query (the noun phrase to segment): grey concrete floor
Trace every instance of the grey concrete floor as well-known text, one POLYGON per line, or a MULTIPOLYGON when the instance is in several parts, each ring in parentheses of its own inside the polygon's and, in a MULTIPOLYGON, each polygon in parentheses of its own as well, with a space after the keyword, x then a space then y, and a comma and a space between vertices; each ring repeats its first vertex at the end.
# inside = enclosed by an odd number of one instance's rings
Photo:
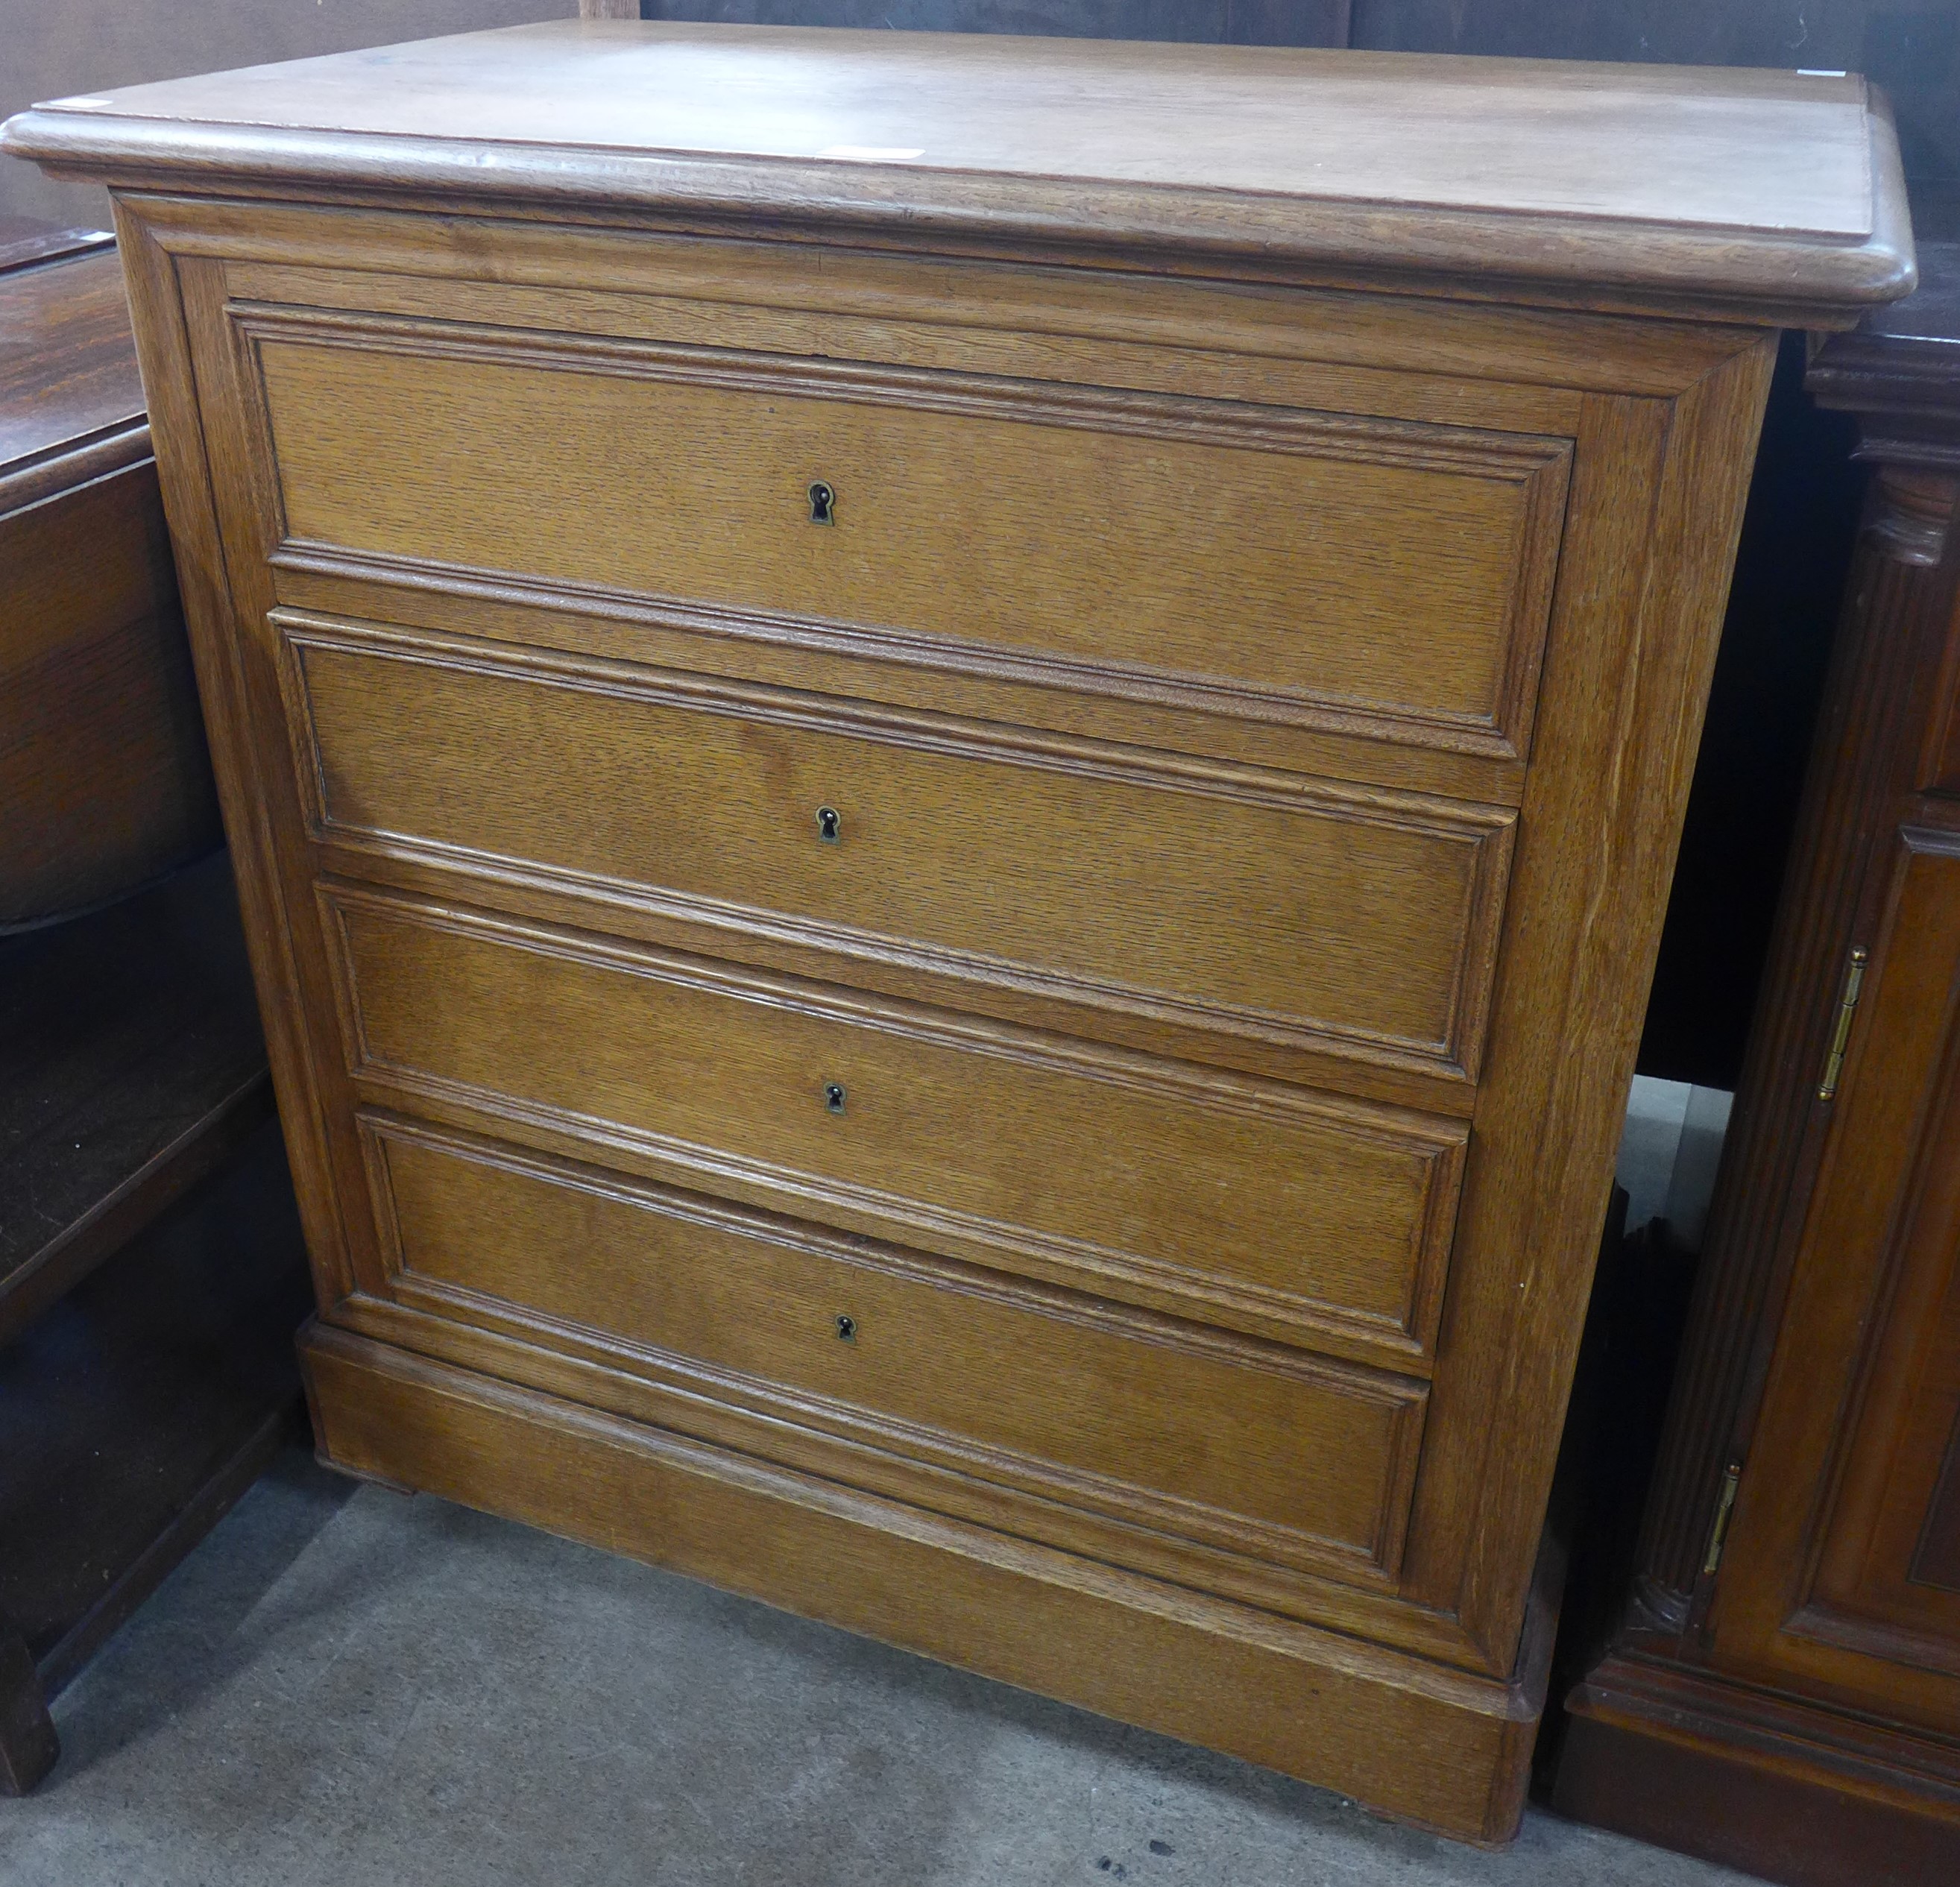
POLYGON ((57 1703, 63 1760, 35 1797, 0 1805, 0 1881, 8 1887, 1733 1887, 1742 1877, 1534 1812, 1511 1850, 1485 1854, 1382 1823, 1331 1794, 922 1661, 698 1585, 430 1499, 352 1488, 296 1454, 258 1485, 57 1703))

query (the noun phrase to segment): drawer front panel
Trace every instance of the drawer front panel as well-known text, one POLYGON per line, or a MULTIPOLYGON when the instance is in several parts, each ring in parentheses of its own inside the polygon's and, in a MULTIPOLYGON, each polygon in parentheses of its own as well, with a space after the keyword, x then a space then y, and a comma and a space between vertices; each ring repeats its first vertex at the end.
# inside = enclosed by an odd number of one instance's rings
POLYGON ((778 1387, 799 1400, 768 1413, 849 1434, 883 1451, 957 1461, 963 1472, 1265 1558, 1324 1560, 1333 1553, 1376 1567, 1398 1541, 1421 1425, 1422 1387, 1052 1294, 1032 1295, 981 1274, 933 1266, 886 1248, 835 1239, 584 1169, 544 1166, 503 1150, 429 1140, 412 1128, 374 1141, 399 1278, 442 1291, 467 1292, 625 1342, 650 1359, 698 1371, 689 1386, 714 1399, 778 1387))
POLYGON ((711 610, 859 627, 880 636, 1015 654, 1051 667, 1058 686, 1175 686, 1213 693, 1217 709, 1272 718, 1362 717, 1390 737, 1506 755, 1523 750, 1562 522, 1570 447, 1561 440, 1314 414, 1295 409, 691 349, 572 350, 455 340, 423 353, 401 338, 350 347, 284 338, 275 328, 259 341, 287 533, 301 543, 670 600, 711 610), (821 481, 835 494, 827 527, 813 523, 810 488, 821 481))
POLYGON ((647 1152, 664 1173, 797 1214, 1249 1327, 1378 1347, 1407 1363, 1431 1341, 1464 1150, 1464 1127, 1052 1042, 713 965, 346 891, 327 893, 345 985, 357 1076, 647 1152))
POLYGON ((539 660, 522 667, 473 647, 288 622, 288 683, 316 830, 532 866, 594 895, 643 898, 716 921, 772 918, 795 940, 896 954, 927 969, 1015 982, 1042 993, 1460 1078, 1475 1070, 1513 824, 1509 813, 1214 776, 1209 779, 853 721, 848 705, 721 692, 633 670, 539 660))

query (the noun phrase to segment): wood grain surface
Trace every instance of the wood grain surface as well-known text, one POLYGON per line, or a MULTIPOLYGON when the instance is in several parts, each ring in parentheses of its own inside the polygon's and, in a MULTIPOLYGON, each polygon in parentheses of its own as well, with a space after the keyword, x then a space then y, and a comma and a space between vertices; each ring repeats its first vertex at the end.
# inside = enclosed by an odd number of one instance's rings
POLYGON ((13 511, 81 481, 74 469, 76 455, 86 453, 88 475, 99 476, 149 457, 149 438, 119 260, 112 251, 62 253, 27 266, 0 269, 0 512, 13 511))
POLYGON ((779 928, 868 955, 899 951, 927 973, 1017 982, 1050 996, 1466 1079, 1478 1064, 1513 820, 1507 811, 1312 790, 1297 779, 1092 764, 1064 751, 906 734, 794 701, 672 689, 659 676, 575 666, 511 669, 475 650, 282 620, 301 777, 315 829, 458 863, 530 865, 568 886, 721 924, 778 915, 779 928), (397 759, 410 742, 422 759, 411 773, 397 759))
POLYGON ((968 1474, 1027 1487, 1064 1506, 1102 1506, 1163 1531, 1224 1539, 1262 1558, 1350 1557, 1350 1573, 1379 1570, 1399 1529, 1422 1413, 1421 1385, 1328 1367, 1293 1351, 1224 1342, 1188 1327, 1119 1315, 867 1246, 811 1242, 791 1229, 733 1222, 708 1202, 600 1181, 568 1185, 479 1154, 472 1159, 397 1141, 383 1143, 387 1192, 402 1272, 609 1335, 638 1352, 683 1361, 723 1396, 755 1383, 802 1398, 797 1419, 875 1439, 892 1452, 955 1451, 968 1474))
POLYGON ((1485 1841, 1507 1838, 1528 1739, 1508 1687, 1218 1602, 1086 1560, 724 1453, 320 1325, 302 1342, 302 1364, 323 1444, 346 1465, 501 1511, 794 1609, 809 1606, 835 1622, 1080 1704, 1283 1768, 1307 1768, 1406 1819, 1485 1841))
MULTIPOLYGON (((188 256, 178 264, 205 384, 204 436, 218 460, 231 565, 251 635, 228 633, 216 653, 237 665, 255 728, 252 798, 271 819, 304 1026, 304 1091, 334 1096, 319 1156, 336 1176, 317 1203, 339 1228, 322 1257, 330 1317, 365 1340, 409 1345, 670 1429, 677 1421, 713 1426, 716 1444, 792 1459, 935 1510, 1024 1532, 1009 1496, 972 1472, 889 1449, 844 1456, 813 1430, 763 1429, 733 1391, 699 1398, 643 1360, 629 1380, 599 1362, 609 1337, 593 1327, 390 1266, 385 1227, 371 1218, 380 1182, 360 1134, 349 1130, 361 1108, 516 1146, 517 1159, 597 1169, 833 1227, 1028 1280, 1024 1288, 1077 1289, 1254 1338, 1298 1341, 1332 1360, 1396 1360, 1419 1383, 1426 1366, 1317 1282, 1297 1293, 1290 1312, 1217 1262, 1207 1274, 1169 1280, 1176 1252, 1117 1238, 1106 1182, 1083 1163, 1093 1135, 1050 1131, 1045 1154, 975 1166, 952 1123, 974 1077, 935 1090, 950 1096, 916 1120, 882 1099, 892 1080, 916 1084, 932 1030, 880 1035, 869 1141, 816 1137, 851 1124, 862 1083, 822 1072, 820 1044, 782 1061, 783 1036, 747 1037, 764 1052, 754 1099, 715 1112, 717 1059, 679 1062, 647 1031, 658 1010, 631 992, 649 949, 722 959, 711 979, 783 1013, 773 979, 788 974, 856 985, 844 1001, 853 1028, 880 1002, 963 1010, 962 1033, 994 1065, 1015 1066, 1017 1031, 1067 1033, 1074 1066, 1144 1049, 1269 1079, 1312 1073, 1325 1105, 1383 1108, 1388 1119, 1411 1100, 1446 1140, 1467 1107, 1471 1134, 1441 1322, 1407 1508, 1386 1505, 1392 1591, 1351 1554, 1351 1571, 1296 1566, 1156 1528, 1154 1543, 1115 1513, 1069 1510, 1070 1547, 1194 1585, 1265 1613, 1357 1629, 1449 1663, 1503 1677, 1518 1670, 1550 1455, 1545 1446, 1563 1403, 1640 994, 1628 963, 1649 961, 1736 518, 1740 470, 1767 380, 1768 349, 1745 332, 1646 329, 1613 356, 1640 392, 1590 391, 1602 375, 1588 318, 1521 330, 1498 313, 1479 346, 1455 336, 1466 372, 1432 394, 1401 382, 1400 412, 1419 424, 1471 412, 1545 463, 1545 440, 1570 439, 1570 478, 1517 823, 1519 862, 1537 851, 1530 897, 1515 883, 1488 906, 1498 944, 1493 1022, 1474 1083, 1402 1073, 1351 1054, 1293 1058, 1269 1069, 1222 1010, 1194 1010, 1168 1039, 1161 1020, 1110 1004, 1074 1004, 919 952, 922 918, 904 923, 904 953, 851 947, 848 912, 833 904, 798 921, 714 905, 760 845, 773 862, 758 876, 782 902, 850 862, 851 807, 836 805, 842 842, 827 846, 813 816, 829 790, 814 778, 767 811, 770 796, 795 783, 762 727, 796 732, 794 752, 863 733, 896 764, 969 756, 1026 772, 1036 796, 992 834, 975 829, 924 875, 895 862, 877 901, 970 900, 976 921, 1007 922, 1055 859, 1106 858, 1127 832, 1142 848, 1089 901, 1044 893, 1036 901, 1048 925, 1103 924, 1109 899, 1158 897, 1177 915, 1155 928, 1165 948, 1206 934, 1208 895, 1248 793, 1315 807, 1328 795, 1373 819, 1399 807, 1493 833, 1513 832, 1503 769, 1519 759, 1465 756, 1499 788, 1491 803, 1410 795, 1401 782, 1427 777, 1421 744, 1354 741, 1322 772, 1240 773, 1215 761, 1080 741, 1042 760, 1032 729, 957 721, 917 703, 915 665, 904 648, 861 670, 872 698, 781 695, 725 675, 738 640, 676 609, 607 615, 597 587, 548 578, 511 585, 437 561, 310 547, 289 539, 259 364, 262 337, 288 333, 300 311, 264 298, 277 273, 345 239, 340 225, 285 213, 253 235, 251 212, 217 239, 232 260, 188 256), (471 947, 479 963, 533 956, 535 968, 453 1001, 471 985, 454 964, 402 978, 431 946, 367 947, 348 975, 308 896, 329 859, 336 871, 429 902, 444 953, 471 947), (604 703, 673 705, 702 729, 670 746, 721 755, 697 786, 636 784, 646 737, 608 737, 604 703), (1056 813, 1078 789, 1195 797, 1188 854, 1136 813, 1097 816, 1096 844, 1058 848, 1056 813), (711 893, 663 912, 657 888, 698 842, 658 809, 759 808, 694 854, 711 893), (361 1051, 343 1075, 358 991, 386 988, 399 1070, 361 1051), (280 606, 278 585, 318 585, 357 613, 325 615, 280 606), (549 786, 558 810, 523 814, 488 850, 478 842, 524 795, 549 786), (930 1151, 905 1152, 936 1111, 947 1125, 930 1151), (830 1150, 862 1144, 876 1164, 826 1166, 830 1150), (426 683, 474 691, 467 705, 444 709, 426 683), (498 1034, 511 1018, 530 1046, 506 1055, 498 1034), (832 1080, 846 1090, 845 1114, 830 1115, 820 1098, 832 1080), (763 1169, 799 1136, 815 1151, 763 1169), (1598 1057, 1572 1057, 1571 1039, 1612 1044, 1598 1057), (577 725, 553 736, 563 695, 577 725), (743 1144, 744 1119, 775 1125, 743 1144)), ((1168 284, 1163 312, 1099 302, 1104 284, 1050 278, 1042 314, 1050 333, 1117 317, 1169 339, 1168 321, 1189 291, 1168 284)), ((1030 284, 1000 266, 969 278, 1003 301, 962 303, 963 345, 1023 348, 1030 284)), ((1426 306, 1395 310, 1406 326, 1344 330, 1370 339, 1300 345, 1328 358, 1373 344, 1377 361, 1398 355, 1405 374, 1435 359, 1426 306)), ((615 291, 602 313, 588 291, 569 285, 566 321, 657 329, 672 317, 615 291)), ((1378 951, 1352 955, 1355 988, 1387 992, 1382 953, 1420 936, 1403 909, 1378 951)), ((1384 1226, 1360 1163, 1341 1167, 1345 1222, 1384 1226)), ((905 816, 962 807, 965 790, 910 789, 889 803, 905 816)), ((1505 1742, 1489 1786, 1515 1806, 1526 1734, 1505 1742)), ((1056 1102, 982 1103, 991 1119, 1085 1117, 1056 1102)), ((1262 934, 1242 918, 1217 938, 1207 978, 1262 934)), ((768 292, 826 306, 825 282, 783 275, 768 292)), ((211 241, 171 208, 154 240, 211 241)), ((390 298, 426 323, 433 298, 405 280, 390 298)), ((557 291, 524 306, 527 329, 549 333, 557 291)), ((942 656, 940 672, 989 688, 983 664, 942 656)), ((921 287, 896 273, 883 291, 921 310, 921 287)), ((372 893, 334 886, 328 908, 372 906, 372 893)), ((1360 382, 1342 406, 1357 417, 1381 416, 1360 382)), ((1247 868, 1269 896, 1271 841, 1247 868)), ((694 1025, 700 1040, 737 1044, 728 1025, 694 1025)), ((969 1132, 975 1148, 1035 1143, 969 1132)), ((394 219, 368 219, 382 243, 394 240, 394 219)), ((924 827, 905 855, 934 855, 924 827)), ((835 1012, 818 989, 797 1005, 835 1012)), ((838 295, 862 292, 840 265, 838 295)))
POLYGON ((330 895, 357 1078, 381 1095, 473 1106, 521 1136, 528 1125, 583 1136, 595 1159, 638 1158, 686 1183, 1141 1300, 1411 1367, 1430 1348, 1466 1133, 1459 1123, 1386 1112, 1266 1086, 972 1028, 959 1017, 851 1000, 822 987, 739 976, 713 963, 597 947, 568 936, 340 891, 330 895))
POLYGON ((585 24, 234 82, 126 105, 38 113, 12 143, 113 178, 216 752, 322 1308, 306 1348, 317 1420, 332 1459, 603 1541, 1281 1767, 1474 1839, 1509 1833, 1545 1675, 1547 1492, 1774 341, 1756 326, 1801 307, 1834 322, 1905 272, 1885 126, 1854 84, 1087 49, 585 24), (1448 164, 1421 139, 1355 138, 1351 172, 1319 142, 1387 101, 1475 117, 1448 164), (940 97, 953 165, 814 153, 940 97), (1699 132, 1722 102, 1776 145, 1720 172, 1699 132), (748 108, 677 88, 732 69, 758 88, 748 108), (592 106, 573 136, 552 91, 576 69, 592 106))
POLYGON ((0 928, 50 920, 126 893, 218 845, 221 832, 154 468, 147 458, 98 478, 83 466, 79 485, 0 520, 0 928))
POLYGON ((1723 1570, 1714 1650, 1726 1668, 1858 1698, 1882 1694, 1889 1717, 1944 1733, 1960 1704, 1960 1568, 1943 1557, 1939 1499, 1960 1414, 1955 1297, 1960 1259, 1960 832, 1914 827, 1899 835, 1873 950, 1880 967, 1860 1014, 1843 1082, 1844 1099, 1810 1202, 1777 1364, 1771 1371, 1752 1446, 1786 1472, 1752 1478, 1739 1500, 1723 1570))
POLYGON ((1298 702, 1514 753, 1523 746, 1570 457, 1564 441, 1343 419, 1281 407, 1112 394, 939 372, 908 374, 715 350, 511 348, 502 337, 476 348, 342 327, 308 345, 272 327, 259 348, 288 537, 297 543, 468 571, 636 591, 684 604, 944 638, 974 657, 1010 651, 1148 686, 1172 682, 1269 714, 1298 702), (829 528, 812 528, 810 485, 829 488, 829 528))
POLYGON ((128 892, 217 845, 221 835, 118 259, 99 242, 82 243, 0 269, 0 931, 64 916, 128 892))
POLYGON ((1587 216, 1842 240, 1875 233, 1866 95, 1861 80, 1749 69, 1664 68, 1118 43, 680 24, 552 22, 126 88, 50 107, 109 124, 121 119, 412 136, 482 144, 737 154, 1338 199, 1421 208, 1587 216), (1799 173, 1784 162, 1796 145, 1807 146, 1799 173))
POLYGON ((1820 322, 1848 326, 1847 304, 1891 298, 1911 286, 1912 265, 1895 137, 1862 80, 1781 73, 1432 59, 1410 56, 574 20, 137 88, 43 107, 14 119, 5 147, 62 175, 230 177, 568 202, 584 196, 929 230, 1261 253, 1265 259, 1443 275, 1458 272, 1677 296, 1694 306, 1812 306, 1820 322))

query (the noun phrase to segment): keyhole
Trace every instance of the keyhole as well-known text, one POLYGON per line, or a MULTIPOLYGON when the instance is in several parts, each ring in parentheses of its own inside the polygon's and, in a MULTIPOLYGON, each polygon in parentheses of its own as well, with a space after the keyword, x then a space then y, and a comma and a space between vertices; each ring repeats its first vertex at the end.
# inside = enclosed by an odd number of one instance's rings
POLYGON ((834 1115, 842 1115, 845 1111, 847 1094, 844 1084, 833 1082, 825 1084, 823 1093, 826 1109, 834 1115))
POLYGON ((816 817, 819 838, 823 843, 841 844, 841 813, 833 807, 825 806, 817 809, 816 817))
POLYGON ((835 1318, 837 1337, 842 1341, 854 1342, 858 1328, 856 1320, 850 1315, 840 1313, 835 1318))
POLYGON ((836 493, 827 482, 819 480, 811 483, 807 489, 810 508, 810 521, 816 524, 829 526, 835 523, 834 511, 836 493))

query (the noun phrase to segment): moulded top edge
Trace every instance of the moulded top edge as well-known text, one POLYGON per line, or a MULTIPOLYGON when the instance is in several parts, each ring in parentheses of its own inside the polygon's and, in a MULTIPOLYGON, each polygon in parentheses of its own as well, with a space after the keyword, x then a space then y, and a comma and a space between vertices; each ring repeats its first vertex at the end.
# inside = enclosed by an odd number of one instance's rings
POLYGON ((71 173, 272 177, 320 186, 692 207, 1105 245, 1157 243, 1249 252, 1271 260, 1643 288, 1681 295, 1853 307, 1905 293, 1914 266, 1889 116, 1862 79, 1760 71, 1012 37, 565 20, 133 88, 40 106, 10 122, 0 146, 71 173))

